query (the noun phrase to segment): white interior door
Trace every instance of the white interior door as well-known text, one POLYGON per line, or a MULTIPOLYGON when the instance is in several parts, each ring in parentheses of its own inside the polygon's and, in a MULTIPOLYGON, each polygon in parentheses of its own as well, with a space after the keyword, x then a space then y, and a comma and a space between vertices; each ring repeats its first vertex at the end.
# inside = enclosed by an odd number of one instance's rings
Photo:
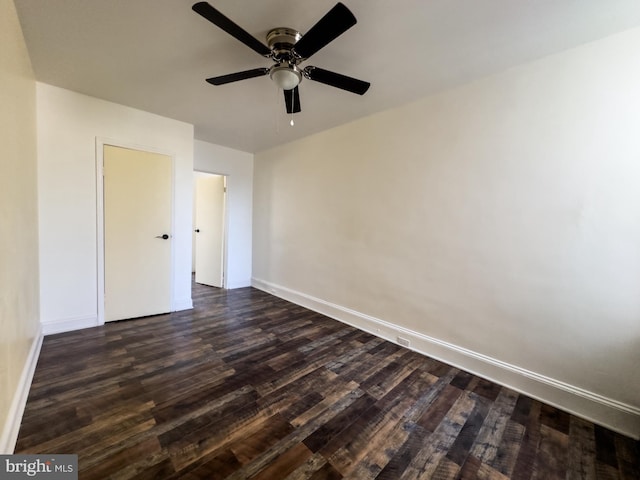
POLYGON ((204 175, 196 177, 195 199, 196 218, 195 227, 195 246, 196 250, 195 257, 195 282, 203 284, 223 288, 224 233, 225 191, 225 177, 218 175, 204 175))
POLYGON ((171 252, 172 158, 165 155, 105 145, 104 150, 104 210, 105 322, 169 312, 171 305, 171 252))

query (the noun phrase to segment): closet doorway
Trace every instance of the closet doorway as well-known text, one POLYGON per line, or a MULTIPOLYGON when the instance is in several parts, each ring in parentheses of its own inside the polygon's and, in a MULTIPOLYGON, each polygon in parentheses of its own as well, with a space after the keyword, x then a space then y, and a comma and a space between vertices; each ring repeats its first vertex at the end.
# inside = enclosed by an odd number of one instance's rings
POLYGON ((193 241, 193 253, 192 270, 195 274, 195 282, 202 284, 221 288, 225 288, 226 227, 226 176, 200 172, 194 172, 194 218, 193 241))

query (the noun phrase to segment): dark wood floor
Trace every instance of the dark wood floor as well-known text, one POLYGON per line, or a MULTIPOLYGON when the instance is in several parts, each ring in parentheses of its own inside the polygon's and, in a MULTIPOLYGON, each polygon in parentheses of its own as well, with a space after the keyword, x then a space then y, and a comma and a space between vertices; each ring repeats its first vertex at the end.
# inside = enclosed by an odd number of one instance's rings
POLYGON ((195 310, 110 324, 103 327, 51 336, 45 338, 19 436, 16 453, 79 453, 80 479, 315 479, 545 479, 640 479, 639 443, 507 389, 251 288, 228 291, 194 286, 195 310))

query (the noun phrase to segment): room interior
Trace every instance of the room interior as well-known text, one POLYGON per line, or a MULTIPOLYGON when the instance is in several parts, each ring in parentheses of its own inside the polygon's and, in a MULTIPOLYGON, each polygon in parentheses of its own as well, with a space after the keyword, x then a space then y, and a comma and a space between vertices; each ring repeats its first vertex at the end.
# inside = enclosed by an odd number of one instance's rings
MULTIPOLYGON (((359 23, 312 58, 315 64, 372 82, 370 90, 361 97, 304 79, 300 87, 302 110, 291 127, 281 94, 266 77, 218 87, 207 84, 205 78, 269 64, 190 10, 191 4, 168 1, 106 2, 4 0, 0 1, 0 229, 0 426, 0 452, 12 452, 43 336, 100 326, 96 148, 109 142, 170 152, 174 160, 172 312, 191 309, 193 171, 227 176, 227 289, 254 287, 545 402, 632 438, 640 438, 640 243, 640 136, 640 5, 633 1, 535 2, 405 2, 398 6, 360 0, 346 2, 359 23)), ((258 38, 274 27, 308 28, 334 4, 324 1, 303 8, 290 0, 271 0, 250 11, 233 1, 210 2, 258 38)))

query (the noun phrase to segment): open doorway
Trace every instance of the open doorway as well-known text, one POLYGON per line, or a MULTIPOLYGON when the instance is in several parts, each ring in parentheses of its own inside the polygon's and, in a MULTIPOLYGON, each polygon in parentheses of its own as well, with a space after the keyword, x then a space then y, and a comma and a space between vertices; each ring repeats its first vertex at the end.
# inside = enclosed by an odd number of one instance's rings
POLYGON ((226 176, 194 171, 194 194, 193 247, 192 270, 195 276, 195 282, 220 288, 225 288, 226 242, 226 176))

